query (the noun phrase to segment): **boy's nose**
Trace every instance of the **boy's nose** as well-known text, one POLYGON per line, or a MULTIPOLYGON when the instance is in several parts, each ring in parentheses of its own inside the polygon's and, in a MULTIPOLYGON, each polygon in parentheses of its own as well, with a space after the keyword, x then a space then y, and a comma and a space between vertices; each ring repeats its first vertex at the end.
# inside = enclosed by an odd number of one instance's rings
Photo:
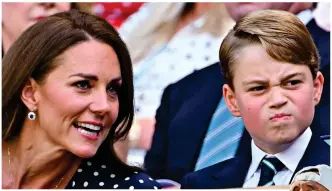
POLYGON ((288 101, 286 97, 283 93, 282 90, 279 89, 279 87, 274 87, 273 89, 272 87, 270 94, 268 104, 269 108, 279 108, 285 105, 287 102, 288 101))

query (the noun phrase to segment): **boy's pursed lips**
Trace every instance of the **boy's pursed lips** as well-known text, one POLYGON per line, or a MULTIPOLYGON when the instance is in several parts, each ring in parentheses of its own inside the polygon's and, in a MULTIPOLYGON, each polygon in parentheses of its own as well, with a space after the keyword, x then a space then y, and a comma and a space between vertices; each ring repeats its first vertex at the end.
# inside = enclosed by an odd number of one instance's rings
POLYGON ((271 120, 275 120, 280 119, 285 117, 289 117, 292 115, 284 113, 279 113, 277 114, 276 114, 269 118, 271 120))

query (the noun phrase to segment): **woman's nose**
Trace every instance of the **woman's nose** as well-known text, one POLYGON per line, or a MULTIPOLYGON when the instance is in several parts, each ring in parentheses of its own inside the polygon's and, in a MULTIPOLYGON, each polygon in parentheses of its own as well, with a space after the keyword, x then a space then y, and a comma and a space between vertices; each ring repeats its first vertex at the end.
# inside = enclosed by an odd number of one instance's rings
POLYGON ((105 91, 103 92, 96 92, 92 99, 93 99, 91 104, 90 105, 90 110, 95 113, 99 115, 103 116, 109 112, 110 112, 111 108, 111 104, 112 104, 108 97, 107 93, 105 91))

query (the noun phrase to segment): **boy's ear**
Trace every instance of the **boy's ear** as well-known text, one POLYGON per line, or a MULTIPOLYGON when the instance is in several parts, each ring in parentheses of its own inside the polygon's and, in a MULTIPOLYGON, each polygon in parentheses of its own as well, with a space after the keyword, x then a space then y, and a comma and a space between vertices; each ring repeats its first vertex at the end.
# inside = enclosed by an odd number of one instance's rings
POLYGON ((230 111, 234 116, 239 117, 241 116, 240 113, 237 103, 237 101, 235 97, 235 95, 233 91, 228 84, 224 84, 223 87, 223 95, 227 106, 230 111))
POLYGON ((317 73, 316 79, 314 81, 314 100, 316 106, 320 101, 323 89, 324 79, 324 78, 321 72, 319 70, 317 73))
POLYGON ((22 101, 30 111, 36 111, 37 109, 38 98, 37 100, 36 97, 36 90, 37 90, 39 85, 36 82, 33 78, 30 78, 26 84, 25 85, 21 93, 21 99, 22 101))

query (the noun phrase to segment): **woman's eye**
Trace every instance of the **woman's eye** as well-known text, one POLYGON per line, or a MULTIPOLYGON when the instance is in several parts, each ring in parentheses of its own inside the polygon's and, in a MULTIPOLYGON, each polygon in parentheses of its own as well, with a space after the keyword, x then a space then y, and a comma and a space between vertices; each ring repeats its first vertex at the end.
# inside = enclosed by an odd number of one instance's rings
POLYGON ((265 89, 265 86, 255 86, 257 87, 253 87, 248 90, 251 91, 257 91, 255 92, 260 91, 261 91, 265 89))
POLYGON ((91 86, 88 80, 83 80, 85 81, 81 81, 74 83, 75 86, 83 90, 85 90, 91 88, 91 86))
POLYGON ((110 85, 107 89, 108 92, 113 95, 118 95, 119 91, 119 89, 115 87, 111 86, 110 85))

